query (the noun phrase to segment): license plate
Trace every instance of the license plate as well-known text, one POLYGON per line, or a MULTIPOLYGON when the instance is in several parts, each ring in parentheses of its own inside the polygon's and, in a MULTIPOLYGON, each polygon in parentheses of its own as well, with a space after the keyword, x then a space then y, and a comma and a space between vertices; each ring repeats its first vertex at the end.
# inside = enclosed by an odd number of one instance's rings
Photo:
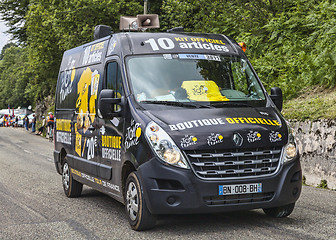
POLYGON ((251 184, 246 184, 228 185, 219 185, 219 195, 225 195, 242 194, 257 193, 261 193, 262 191, 262 183, 253 183, 251 184))

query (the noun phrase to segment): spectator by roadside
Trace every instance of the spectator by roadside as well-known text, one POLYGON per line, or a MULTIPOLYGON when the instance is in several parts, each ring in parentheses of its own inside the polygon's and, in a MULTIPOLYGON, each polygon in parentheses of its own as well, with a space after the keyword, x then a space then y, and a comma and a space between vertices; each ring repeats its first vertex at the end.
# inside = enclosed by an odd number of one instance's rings
POLYGON ((29 119, 27 114, 24 119, 24 121, 25 127, 28 132, 29 129, 29 119))
POLYGON ((11 116, 8 115, 6 122, 6 127, 9 127, 11 123, 11 116))
POLYGON ((36 124, 36 118, 35 114, 33 114, 32 125, 32 133, 34 133, 36 129, 35 130, 36 124))
POLYGON ((51 138, 53 133, 54 117, 52 113, 50 111, 49 114, 47 122, 47 138, 51 138))
POLYGON ((19 119, 17 115, 15 118, 15 122, 14 127, 18 127, 18 123, 19 119))
POLYGON ((41 135, 43 132, 45 128, 46 124, 46 120, 44 116, 42 116, 42 120, 43 118, 42 122, 42 126, 39 128, 37 133, 35 134, 37 135, 41 135))

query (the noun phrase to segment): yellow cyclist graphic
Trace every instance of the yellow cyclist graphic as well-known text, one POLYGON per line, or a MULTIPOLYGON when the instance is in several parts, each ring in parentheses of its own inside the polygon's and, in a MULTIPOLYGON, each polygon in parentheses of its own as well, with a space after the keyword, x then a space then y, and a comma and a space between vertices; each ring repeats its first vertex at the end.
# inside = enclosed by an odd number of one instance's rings
POLYGON ((90 126, 94 122, 96 114, 95 106, 97 97, 98 88, 100 75, 97 70, 92 72, 90 68, 86 68, 82 74, 78 82, 77 87, 77 91, 78 97, 76 103, 77 114, 76 135, 76 151, 79 155, 83 155, 82 151, 82 137, 81 135, 87 131, 90 126), (78 131, 82 129, 82 133, 78 131))

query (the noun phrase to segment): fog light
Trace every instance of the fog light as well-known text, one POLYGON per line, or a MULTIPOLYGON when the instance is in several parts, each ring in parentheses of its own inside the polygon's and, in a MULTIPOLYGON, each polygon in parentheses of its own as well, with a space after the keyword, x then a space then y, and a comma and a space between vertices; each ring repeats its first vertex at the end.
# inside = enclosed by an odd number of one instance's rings
POLYGON ((167 198, 167 203, 171 205, 175 203, 176 201, 176 199, 172 196, 171 196, 167 198))

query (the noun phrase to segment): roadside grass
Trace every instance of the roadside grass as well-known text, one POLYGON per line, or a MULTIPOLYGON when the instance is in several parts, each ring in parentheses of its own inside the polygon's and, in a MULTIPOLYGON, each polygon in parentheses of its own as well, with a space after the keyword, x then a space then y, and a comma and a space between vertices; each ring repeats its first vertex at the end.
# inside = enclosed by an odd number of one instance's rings
POLYGON ((301 95, 298 97, 284 102, 284 107, 282 112, 287 119, 299 120, 300 121, 309 120, 313 121, 319 119, 336 119, 336 88, 332 88, 324 89, 320 87, 315 87, 308 89, 308 88, 301 91, 301 95))
POLYGON ((317 187, 319 188, 326 189, 330 189, 328 187, 327 180, 322 179, 320 183, 317 187))

